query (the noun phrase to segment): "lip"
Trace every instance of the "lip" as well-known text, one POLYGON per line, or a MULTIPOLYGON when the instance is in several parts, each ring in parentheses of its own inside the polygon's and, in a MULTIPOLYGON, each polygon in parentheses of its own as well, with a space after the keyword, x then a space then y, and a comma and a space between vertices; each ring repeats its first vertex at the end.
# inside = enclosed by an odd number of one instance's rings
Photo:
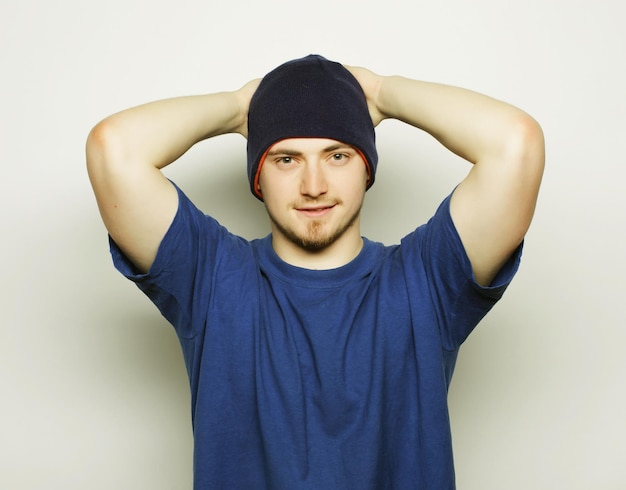
POLYGON ((335 206, 333 203, 333 205, 323 206, 296 208, 296 211, 300 214, 307 217, 313 218, 317 218, 325 216, 333 210, 335 206))

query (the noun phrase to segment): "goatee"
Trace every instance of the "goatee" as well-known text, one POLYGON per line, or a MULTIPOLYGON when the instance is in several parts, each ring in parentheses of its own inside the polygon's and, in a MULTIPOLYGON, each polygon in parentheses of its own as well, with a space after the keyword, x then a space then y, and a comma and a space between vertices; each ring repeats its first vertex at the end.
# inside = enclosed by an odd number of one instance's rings
POLYGON ((305 235, 298 235, 295 231, 284 226, 276 220, 268 210, 268 216, 279 232, 292 243, 309 252, 319 252, 332 245, 343 236, 345 232, 353 226, 360 214, 361 205, 344 225, 333 233, 324 234, 324 230, 325 224, 323 220, 312 220, 308 225, 305 235))

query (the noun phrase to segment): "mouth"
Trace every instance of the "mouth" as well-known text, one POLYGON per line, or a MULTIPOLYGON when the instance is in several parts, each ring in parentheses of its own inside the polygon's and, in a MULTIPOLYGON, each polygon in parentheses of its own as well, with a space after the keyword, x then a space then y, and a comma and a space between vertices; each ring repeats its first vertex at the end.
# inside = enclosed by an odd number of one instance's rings
POLYGON ((332 211, 337 204, 332 204, 330 205, 323 205, 299 207, 295 209, 300 215, 312 218, 317 218, 322 217, 326 215, 332 211))

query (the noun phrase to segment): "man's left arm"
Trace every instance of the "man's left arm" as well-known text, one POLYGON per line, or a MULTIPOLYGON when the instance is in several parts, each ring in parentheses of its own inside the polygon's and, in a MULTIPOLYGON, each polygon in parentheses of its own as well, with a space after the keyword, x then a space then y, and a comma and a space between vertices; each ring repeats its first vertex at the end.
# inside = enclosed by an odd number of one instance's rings
POLYGON ((374 125, 386 118, 398 119, 429 133, 450 150, 473 164, 472 169, 455 190, 450 203, 451 215, 470 261, 477 283, 488 286, 511 254, 520 244, 530 225, 533 216, 544 166, 545 156, 543 133, 538 123, 530 116, 514 106, 466 89, 394 76, 380 76, 362 68, 348 67, 359 81, 365 92, 374 125))

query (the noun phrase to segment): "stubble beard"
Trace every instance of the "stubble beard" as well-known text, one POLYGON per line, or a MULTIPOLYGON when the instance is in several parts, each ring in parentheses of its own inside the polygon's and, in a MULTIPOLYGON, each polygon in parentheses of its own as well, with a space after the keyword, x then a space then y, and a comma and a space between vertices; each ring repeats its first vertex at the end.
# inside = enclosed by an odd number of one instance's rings
POLYGON ((306 251, 311 252, 318 252, 323 250, 335 243, 344 235, 346 231, 352 227, 360 215, 363 202, 359 206, 350 218, 338 229, 331 233, 324 233, 325 223, 321 220, 312 220, 308 223, 306 232, 303 236, 292 229, 288 228, 282 224, 267 210, 269 218, 275 226, 278 232, 291 242, 306 251))

